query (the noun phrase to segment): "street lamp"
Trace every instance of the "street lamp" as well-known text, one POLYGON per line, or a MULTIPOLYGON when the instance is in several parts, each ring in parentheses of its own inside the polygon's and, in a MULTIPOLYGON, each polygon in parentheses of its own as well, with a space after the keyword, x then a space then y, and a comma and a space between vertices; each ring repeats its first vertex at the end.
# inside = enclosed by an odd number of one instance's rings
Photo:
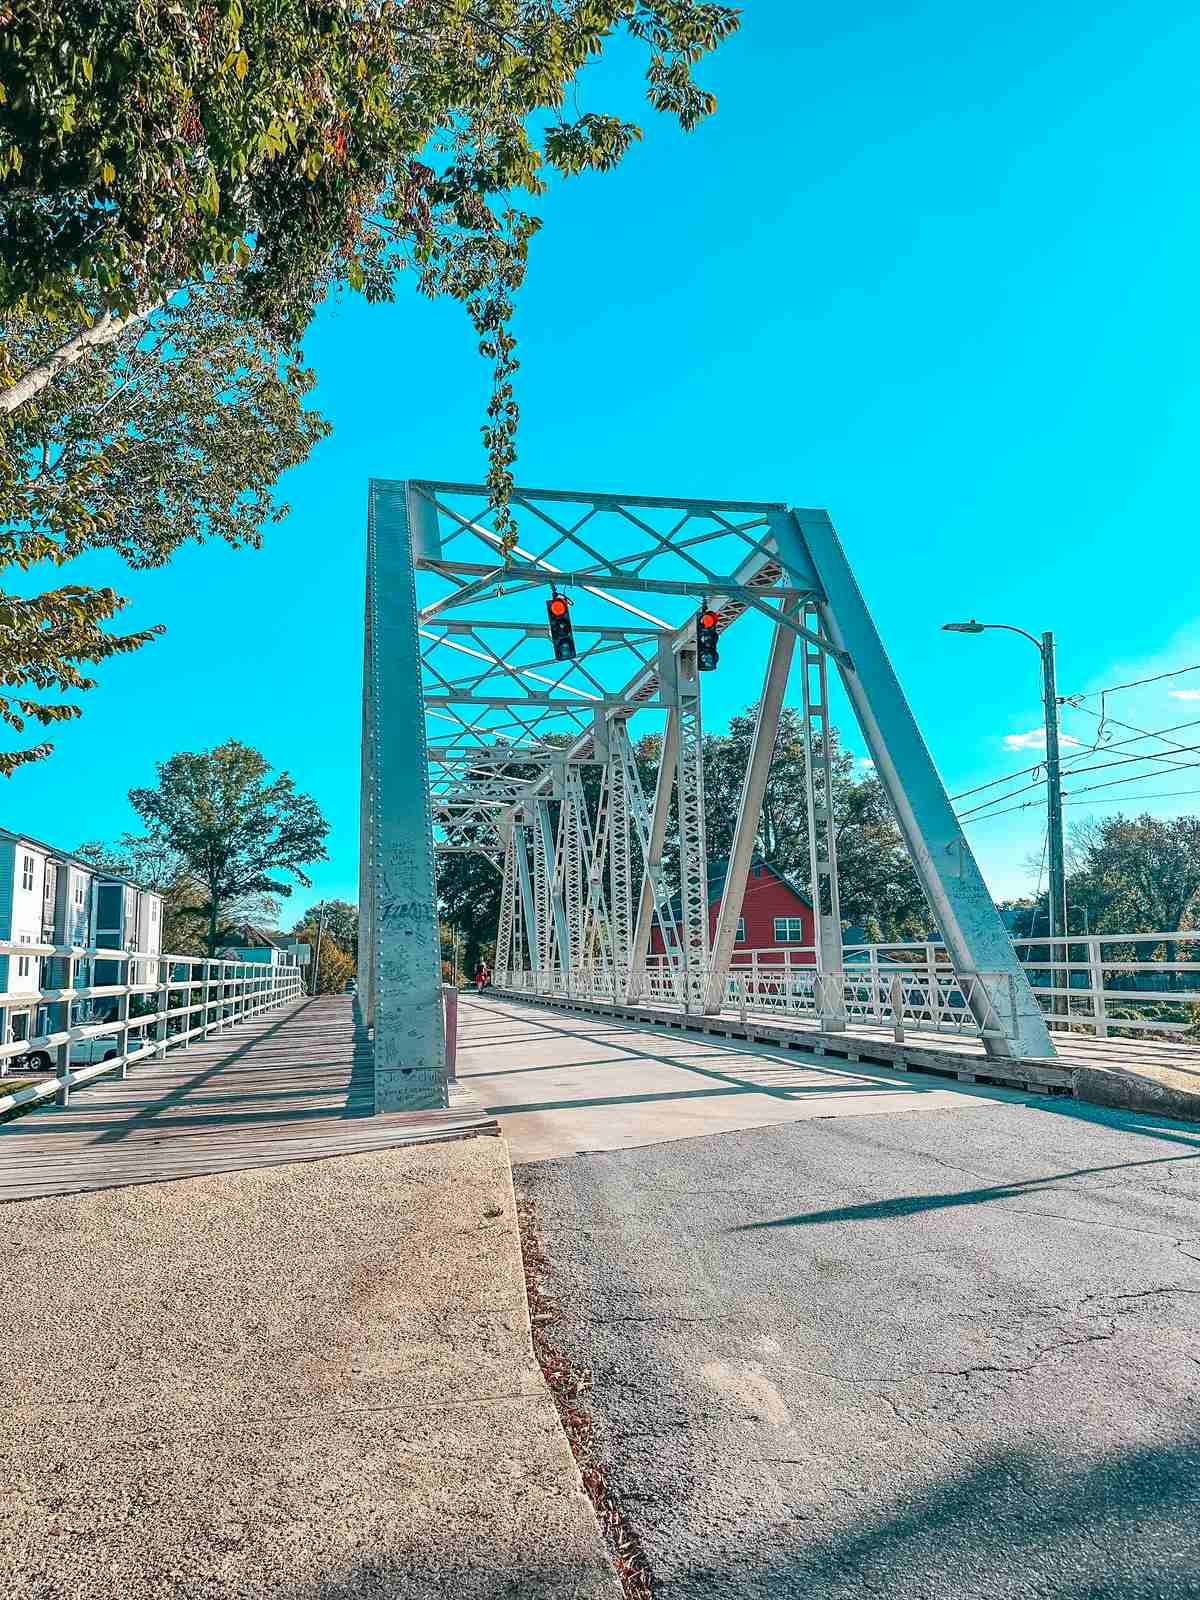
MULTIPOLYGON (((1041 659, 1046 745, 1048 872, 1049 886, 1048 898, 1051 976, 1052 987, 1058 988, 1054 967, 1056 940, 1064 941, 1068 933, 1059 742, 1058 705, 1055 681, 1055 650, 1053 633, 1047 630, 1039 638, 1023 629, 1005 624, 985 624, 972 619, 966 622, 943 624, 943 631, 976 634, 990 629, 1017 633, 1028 640, 1038 649, 1041 659)), ((1067 1009, 1061 996, 1052 996, 1051 1011, 1063 1014, 1067 1009)), ((1066 982, 1069 988, 1069 967, 1066 982)))

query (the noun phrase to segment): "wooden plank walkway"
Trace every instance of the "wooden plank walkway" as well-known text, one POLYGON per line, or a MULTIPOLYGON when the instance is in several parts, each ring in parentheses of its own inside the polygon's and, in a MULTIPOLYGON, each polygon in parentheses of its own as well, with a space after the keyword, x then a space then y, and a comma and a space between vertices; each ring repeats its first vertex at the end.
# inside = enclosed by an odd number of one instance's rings
POLYGON ((101 1078, 73 1094, 69 1106, 48 1105, 0 1126, 0 1202, 288 1163, 402 1145, 500 1133, 498 1125, 467 1093, 453 1088, 448 1111, 372 1115, 371 1042, 364 1029, 356 1027, 351 997, 331 996, 300 1000, 152 1064, 133 1064, 127 1079, 101 1078))

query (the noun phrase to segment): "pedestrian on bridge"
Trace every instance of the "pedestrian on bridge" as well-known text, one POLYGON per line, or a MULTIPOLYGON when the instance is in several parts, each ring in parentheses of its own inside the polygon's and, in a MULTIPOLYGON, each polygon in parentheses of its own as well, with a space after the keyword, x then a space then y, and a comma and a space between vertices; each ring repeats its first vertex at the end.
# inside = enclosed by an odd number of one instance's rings
POLYGON ((475 976, 475 980, 477 992, 481 993, 490 984, 491 974, 486 962, 481 960, 478 966, 475 976))

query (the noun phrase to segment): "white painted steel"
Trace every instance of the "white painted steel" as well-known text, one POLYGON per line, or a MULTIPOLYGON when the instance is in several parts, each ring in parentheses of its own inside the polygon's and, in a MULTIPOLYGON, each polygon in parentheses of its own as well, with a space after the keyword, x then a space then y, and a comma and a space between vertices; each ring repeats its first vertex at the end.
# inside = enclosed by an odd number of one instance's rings
POLYGON ((22 1059, 37 1054, 56 1054, 59 1068, 52 1076, 13 1093, 0 1095, 0 1113, 55 1096, 65 1105, 73 1087, 116 1070, 124 1077, 130 1064, 148 1058, 161 1058, 168 1048, 179 1047, 301 997, 301 975, 298 967, 181 955, 160 955, 147 962, 145 952, 81 946, 31 945, 0 940, 0 954, 29 953, 65 961, 71 974, 79 962, 99 959, 122 966, 128 982, 112 985, 75 984, 0 998, 0 1003, 32 1003, 34 1016, 42 1005, 67 1005, 69 1026, 23 1040, 0 1042, 0 1079, 18 1076, 22 1059), (118 1044, 111 1058, 79 1067, 71 1066, 71 1048, 80 1042, 112 1037, 118 1044), (97 999, 116 999, 116 1017, 104 1022, 70 1024, 70 1006, 97 999), (155 996, 153 1009, 139 1015, 131 1015, 132 998, 155 996), (129 1033, 150 1034, 154 1036, 135 1049, 129 1049, 129 1033), (172 1029, 173 1021, 187 1024, 172 1029))

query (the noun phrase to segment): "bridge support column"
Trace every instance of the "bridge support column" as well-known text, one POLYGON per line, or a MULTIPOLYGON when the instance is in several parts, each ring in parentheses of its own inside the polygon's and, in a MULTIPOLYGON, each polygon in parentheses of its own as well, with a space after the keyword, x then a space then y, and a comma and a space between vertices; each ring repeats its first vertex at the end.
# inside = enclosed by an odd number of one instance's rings
POLYGON ((749 871, 761 818, 770 765, 776 741, 796 637, 791 628, 776 624, 734 830, 713 947, 705 1012, 717 1015, 724 1006, 729 968, 743 907, 749 871))
POLYGON ((363 921, 368 931, 369 999, 374 1025, 374 1101, 376 1113, 442 1108, 447 1105, 442 987, 424 713, 409 511, 405 485, 373 480, 370 487, 364 688, 364 825, 370 845, 362 887, 363 921))

